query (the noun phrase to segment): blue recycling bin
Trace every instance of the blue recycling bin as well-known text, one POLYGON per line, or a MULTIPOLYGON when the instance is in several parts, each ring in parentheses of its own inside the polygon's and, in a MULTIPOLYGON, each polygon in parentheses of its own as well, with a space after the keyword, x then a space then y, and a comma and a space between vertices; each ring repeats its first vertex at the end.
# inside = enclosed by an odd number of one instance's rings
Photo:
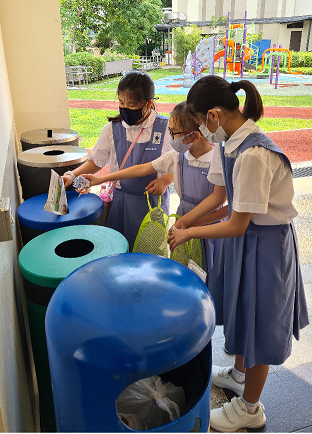
POLYGON ((82 265, 101 257, 127 252, 129 247, 126 238, 117 231, 102 226, 90 225, 78 225, 64 227, 46 232, 36 237, 24 246, 19 255, 19 266, 23 279, 28 320, 39 393, 39 397, 42 425, 43 430, 47 432, 56 432, 56 426, 51 383, 45 333, 45 327, 44 323, 47 307, 53 293, 62 280, 82 265))
POLYGON ((44 210, 44 206, 48 198, 48 194, 43 194, 32 197, 23 202, 18 208, 17 211, 23 243, 24 245, 37 236, 54 229, 74 225, 84 225, 88 224, 97 225, 102 225, 103 221, 102 216, 104 208, 102 199, 97 195, 90 193, 86 195, 80 195, 75 191, 66 191, 69 213, 65 215, 58 215, 44 210))
POLYGON ((213 301, 206 286, 197 275, 186 267, 172 260, 154 255, 138 253, 128 253, 99 259, 82 266, 61 282, 53 294, 46 313, 46 335, 57 426, 58 432, 112 432, 133 431, 118 416, 116 401, 121 392, 134 382, 155 375, 185 389, 186 410, 177 420, 149 430, 163 432, 207 432, 209 426, 211 387, 211 339, 215 326, 215 313, 213 301))

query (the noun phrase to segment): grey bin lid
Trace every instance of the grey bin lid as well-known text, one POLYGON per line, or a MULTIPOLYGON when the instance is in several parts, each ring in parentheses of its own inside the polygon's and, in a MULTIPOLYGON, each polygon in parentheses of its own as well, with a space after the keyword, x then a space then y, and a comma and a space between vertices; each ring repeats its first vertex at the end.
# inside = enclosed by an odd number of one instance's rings
POLYGON ((44 129, 34 130, 22 133, 21 136, 21 141, 25 143, 42 145, 55 144, 60 144, 68 142, 73 141, 78 138, 78 132, 70 129, 63 129, 53 129, 52 130, 44 129), (48 131, 52 131, 52 137, 48 137, 48 131))
POLYGON ((54 145, 50 146, 45 146, 39 147, 21 152, 18 157, 18 163, 22 164, 26 166, 37 167, 57 167, 73 165, 81 163, 87 160, 89 156, 88 151, 85 149, 77 146, 65 145, 54 145))

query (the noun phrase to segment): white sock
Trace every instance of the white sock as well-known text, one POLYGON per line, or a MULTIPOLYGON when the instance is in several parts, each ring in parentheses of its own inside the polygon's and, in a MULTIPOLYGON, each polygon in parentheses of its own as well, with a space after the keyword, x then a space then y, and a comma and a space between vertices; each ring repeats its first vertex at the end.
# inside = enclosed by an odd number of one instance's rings
POLYGON ((248 412, 252 414, 255 413, 259 405, 260 401, 258 400, 257 402, 253 403, 251 403, 247 401, 241 396, 240 398, 242 402, 246 405, 248 412))
POLYGON ((237 382, 240 383, 244 383, 245 381, 245 373, 240 371, 234 366, 232 371, 231 374, 232 378, 237 382))

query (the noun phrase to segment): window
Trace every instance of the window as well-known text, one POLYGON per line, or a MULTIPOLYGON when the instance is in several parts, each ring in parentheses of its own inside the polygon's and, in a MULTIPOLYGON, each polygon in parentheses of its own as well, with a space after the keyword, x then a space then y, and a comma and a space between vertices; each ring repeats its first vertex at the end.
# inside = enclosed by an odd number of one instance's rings
POLYGON ((296 22, 288 24, 287 23, 287 28, 303 28, 303 21, 299 21, 301 22, 296 22))

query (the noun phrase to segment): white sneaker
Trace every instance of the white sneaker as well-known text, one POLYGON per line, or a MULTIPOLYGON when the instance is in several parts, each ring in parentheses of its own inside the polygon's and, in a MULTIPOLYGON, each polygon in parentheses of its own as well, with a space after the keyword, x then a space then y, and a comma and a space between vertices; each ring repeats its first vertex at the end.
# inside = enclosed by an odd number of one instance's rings
POLYGON ((260 403, 255 413, 252 414, 248 412, 246 405, 243 403, 239 397, 233 397, 230 403, 225 403, 222 407, 217 409, 211 410, 210 417, 210 426, 215 430, 221 432, 234 432, 239 429, 244 428, 257 428, 261 427, 265 424, 266 420, 264 412, 263 413, 264 408, 262 404, 260 403))
POLYGON ((212 382, 215 386, 221 387, 229 389, 233 391, 238 395, 240 396, 242 395, 244 390, 245 382, 241 383, 236 382, 232 377, 231 375, 230 375, 234 367, 230 367, 222 368, 212 365, 212 372, 211 376, 212 382))

